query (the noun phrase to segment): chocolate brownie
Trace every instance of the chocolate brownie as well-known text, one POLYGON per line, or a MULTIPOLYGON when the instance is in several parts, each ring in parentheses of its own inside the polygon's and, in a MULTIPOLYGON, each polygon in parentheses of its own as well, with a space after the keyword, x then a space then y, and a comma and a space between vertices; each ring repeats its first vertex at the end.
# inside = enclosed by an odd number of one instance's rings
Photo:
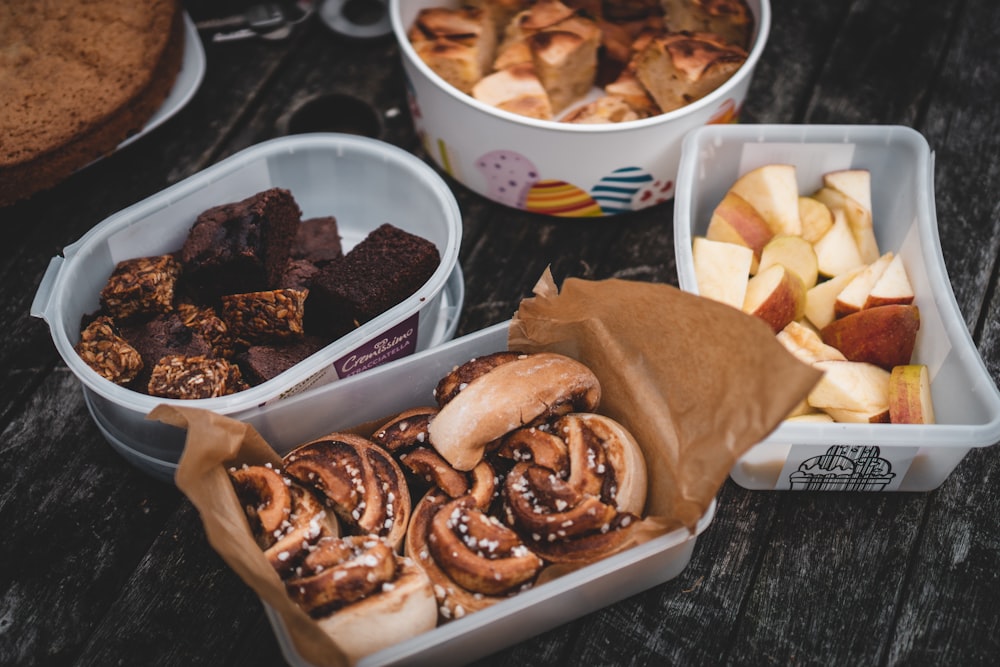
POLYGON ((311 336, 304 337, 277 345, 257 345, 251 346, 237 357, 245 381, 252 386, 262 383, 273 378, 324 347, 329 341, 323 338, 311 336))
POLYGON ((313 263, 304 259, 292 259, 288 263, 282 277, 280 286, 282 289, 307 290, 311 287, 313 279, 320 269, 313 263))
POLYGON ((306 303, 306 330, 336 336, 342 335, 379 315, 417 291, 432 275, 440 263, 440 256, 436 246, 428 240, 386 223, 373 231, 341 258, 331 261, 315 276, 306 303))
POLYGON ((143 361, 143 368, 127 386, 146 394, 151 371, 163 357, 175 355, 194 356, 213 356, 212 344, 196 331, 186 325, 183 320, 175 311, 146 321, 130 323, 120 326, 121 337, 138 351, 143 361))
POLYGON ((319 265, 343 255, 340 235, 336 219, 332 216, 304 219, 298 229, 291 253, 293 259, 306 260, 314 264, 319 265))
POLYGON ((211 302, 223 295, 279 288, 301 220, 301 212, 290 191, 279 188, 270 188, 241 201, 212 207, 199 215, 192 227, 181 251, 181 261, 184 266, 184 282, 190 292, 201 302, 211 302))

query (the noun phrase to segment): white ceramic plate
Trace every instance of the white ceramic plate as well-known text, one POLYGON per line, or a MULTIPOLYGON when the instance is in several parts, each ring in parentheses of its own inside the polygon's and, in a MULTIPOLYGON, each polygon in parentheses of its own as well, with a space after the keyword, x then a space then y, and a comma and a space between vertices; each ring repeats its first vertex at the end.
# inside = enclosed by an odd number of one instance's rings
POLYGON ((124 148, 159 126, 175 114, 187 104, 200 86, 206 70, 206 60, 200 37, 194 24, 186 12, 183 17, 185 25, 185 45, 181 67, 173 87, 164 102, 140 131, 121 142, 116 150, 124 148))

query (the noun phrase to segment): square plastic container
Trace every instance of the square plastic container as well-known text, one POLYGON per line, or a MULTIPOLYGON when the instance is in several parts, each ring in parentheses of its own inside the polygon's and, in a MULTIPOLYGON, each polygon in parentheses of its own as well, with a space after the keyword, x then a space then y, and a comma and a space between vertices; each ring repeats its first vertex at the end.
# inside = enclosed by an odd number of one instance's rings
POLYGON ((50 262, 31 307, 31 314, 47 321, 56 347, 69 369, 80 379, 90 413, 107 441, 136 467, 163 480, 172 480, 184 442, 184 431, 144 418, 157 404, 179 402, 239 418, 280 399, 352 375, 449 340, 454 334, 465 291, 458 259, 462 228, 461 214, 451 191, 433 169, 406 151, 378 140, 343 134, 324 133, 283 137, 250 147, 104 220, 50 262), (385 221, 435 243, 441 262, 431 278, 410 297, 267 382, 228 396, 188 401, 151 397, 107 381, 83 362, 72 346, 79 340, 81 317, 99 308, 99 293, 118 260, 178 251, 197 215, 212 206, 242 199, 270 187, 289 188, 306 217, 335 215, 345 251, 385 221))
MULTIPOLYGON (((381 665, 431 665, 435 667, 464 664, 676 577, 688 565, 698 536, 709 526, 715 511, 714 501, 700 520, 693 535, 686 529, 671 532, 571 573, 362 659, 358 667, 381 665)), ((506 349, 508 322, 448 342, 425 352, 266 407, 243 420, 253 425, 269 444, 282 456, 303 442, 362 423, 379 421, 409 408, 434 404, 433 391, 438 379, 471 358, 506 349)), ((265 606, 287 662, 297 667, 309 665, 296 651, 280 618, 265 606)))
POLYGON ((862 168, 871 170, 874 228, 881 252, 892 251, 901 256, 913 286, 921 320, 912 362, 929 366, 937 424, 930 425, 785 423, 738 461, 730 473, 734 481, 748 489, 774 490, 929 491, 941 484, 971 448, 991 445, 1000 440, 1000 394, 976 349, 954 297, 942 256, 935 212, 932 154, 924 137, 915 130, 900 126, 751 125, 706 127, 690 133, 684 141, 675 206, 675 248, 680 288, 698 293, 693 266, 692 238, 705 233, 714 208, 741 173, 768 163, 795 164, 802 195, 820 188, 822 174, 835 169, 862 168))

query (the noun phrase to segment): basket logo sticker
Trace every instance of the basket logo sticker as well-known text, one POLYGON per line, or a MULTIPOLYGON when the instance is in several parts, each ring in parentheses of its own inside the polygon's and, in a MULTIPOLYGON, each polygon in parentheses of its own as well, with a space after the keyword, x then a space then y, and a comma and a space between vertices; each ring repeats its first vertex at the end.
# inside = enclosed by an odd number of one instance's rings
POLYGON ((917 452, 917 447, 895 447, 887 449, 885 455, 879 446, 846 445, 824 446, 794 445, 791 449, 776 486, 778 490, 825 491, 894 491, 898 488, 917 452))
POLYGON ((419 313, 415 313, 399 324, 389 329, 378 337, 368 341, 335 361, 333 367, 340 378, 347 377, 381 365, 390 361, 405 357, 415 352, 417 345, 417 333, 419 313))

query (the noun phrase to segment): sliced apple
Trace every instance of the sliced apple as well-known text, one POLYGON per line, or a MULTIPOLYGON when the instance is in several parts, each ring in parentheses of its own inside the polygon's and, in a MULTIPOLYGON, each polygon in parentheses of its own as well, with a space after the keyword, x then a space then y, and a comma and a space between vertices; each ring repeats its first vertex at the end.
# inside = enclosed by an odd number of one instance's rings
POLYGON ((874 232, 871 210, 852 198, 839 191, 829 187, 823 187, 811 196, 826 204, 832 211, 843 210, 849 227, 857 245, 862 258, 865 263, 870 263, 881 255, 874 232))
POLYGON ((733 192, 728 192, 715 209, 705 236, 710 240, 732 243, 745 246, 753 250, 754 256, 750 273, 756 273, 762 250, 774 234, 767 222, 745 199, 733 192))
POLYGON ((767 269, 759 272, 747 282, 746 293, 742 309, 746 312, 765 320, 777 334, 789 323, 800 318, 804 310, 805 300, 805 288, 800 277, 783 265, 773 265, 767 269))
POLYGON ((786 417, 786 421, 794 423, 827 423, 835 421, 830 415, 824 412, 813 411, 804 414, 792 415, 786 417))
POLYGON ((872 208, 871 187, 871 172, 866 169, 845 169, 826 173, 823 177, 824 186, 834 189, 849 197, 871 212, 872 208))
POLYGON ((901 257, 897 254, 892 259, 880 277, 872 287, 862 308, 871 308, 885 305, 902 304, 909 304, 913 303, 915 296, 913 289, 901 257))
POLYGON ((833 321, 819 332, 823 342, 840 350, 849 361, 867 362, 880 367, 887 371, 896 366, 910 363, 920 323, 918 307, 912 305, 888 305, 859 311, 833 321))
POLYGON ((824 343, 818 333, 811 328, 793 320, 776 334, 776 338, 786 349, 804 363, 811 365, 817 361, 838 360, 847 360, 843 353, 832 346, 824 343))
POLYGON ((799 196, 799 209, 801 228, 801 237, 813 244, 824 235, 833 225, 833 214, 827 206, 815 198, 807 196, 799 196))
POLYGON ((890 415, 888 407, 877 407, 870 411, 862 411, 833 408, 826 408, 825 412, 830 416, 833 421, 840 423, 890 423, 890 415))
POLYGON ((758 271, 762 271, 771 266, 778 264, 783 265, 798 275, 801 279, 806 289, 815 286, 818 276, 818 261, 812 244, 800 236, 793 236, 781 234, 773 237, 764 247, 761 254, 758 271))
POLYGON ((812 329, 794 321, 784 327, 776 336, 778 340, 786 349, 803 362, 811 365, 817 361, 832 360, 847 360, 842 352, 831 346, 824 343, 819 334, 812 329))
POLYGON ((848 283, 837 297, 834 305, 836 317, 841 317, 863 309, 874 286, 881 277, 893 259, 893 252, 888 252, 870 264, 853 279, 848 283))
POLYGON ((928 366, 921 364, 907 364, 894 367, 891 371, 889 385, 889 404, 890 422, 898 424, 934 424, 935 419, 928 366))
POLYGON ((788 164, 769 164, 754 169, 739 177, 729 191, 737 194, 755 208, 766 221, 774 233, 801 235, 801 221, 799 216, 798 199, 799 195, 796 168, 788 164))
POLYGON ((862 258, 856 240, 847 222, 846 215, 842 209, 831 209, 834 221, 829 230, 817 241, 813 244, 817 259, 819 274, 830 277, 839 275, 866 263, 862 258))
POLYGON ((697 237, 692 241, 693 265, 700 295, 741 309, 744 302, 753 254, 750 248, 736 244, 710 240, 704 237, 697 237))
POLYGON ((786 420, 811 415, 823 414, 816 409, 809 405, 807 401, 803 398, 789 413, 785 418, 786 420))
POLYGON ((838 295, 854 277, 863 270, 865 266, 858 266, 851 270, 819 283, 807 291, 805 316, 810 323, 820 330, 835 319, 835 303, 838 295))
POLYGON ((865 362, 831 360, 816 362, 813 367, 824 371, 824 375, 810 392, 807 399, 810 405, 829 413, 830 409, 837 410, 846 410, 873 415, 888 411, 889 371, 865 362))

